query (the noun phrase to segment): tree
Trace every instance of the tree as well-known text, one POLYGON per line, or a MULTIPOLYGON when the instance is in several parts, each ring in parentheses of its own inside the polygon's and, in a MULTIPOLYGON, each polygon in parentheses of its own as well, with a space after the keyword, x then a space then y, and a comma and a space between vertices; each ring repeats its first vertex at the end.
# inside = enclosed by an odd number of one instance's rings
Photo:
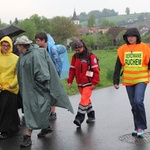
POLYGON ((102 11, 102 17, 104 17, 117 16, 118 14, 118 12, 115 12, 112 8, 112 10, 104 8, 102 11))
POLYGON ((141 36, 143 42, 148 43, 150 44, 150 33, 148 32, 149 33, 145 33, 145 34, 141 36))
POLYGON ((31 20, 30 19, 26 19, 24 20, 20 22, 19 21, 18 27, 19 27, 25 31, 23 34, 29 37, 29 39, 33 40, 34 41, 35 40, 35 36, 37 32, 37 28, 35 23, 31 20))
POLYGON ((80 15, 78 17, 81 22, 88 20, 87 19, 87 14, 84 12, 80 13, 80 15))
POLYGON ((3 28, 7 26, 7 24, 6 23, 2 23, 1 18, 0 20, 0 28, 3 28))
POLYGON ((130 10, 128 6, 125 11, 125 12, 128 16, 130 14, 130 10))
POLYGON ((95 15, 92 14, 89 18, 88 21, 88 27, 90 28, 91 27, 95 27, 96 25, 96 19, 95 15))
POLYGON ((50 22, 52 29, 51 35, 52 35, 56 42, 57 43, 61 43, 63 44, 67 38, 71 38, 72 36, 76 36, 77 34, 77 27, 69 18, 63 17, 54 17, 50 22))
POLYGON ((142 14, 141 13, 138 17, 138 22, 143 22, 144 20, 144 15, 142 14))
POLYGON ((92 36, 94 35, 88 34, 90 35, 83 35, 82 38, 87 47, 92 48, 90 49, 95 49, 95 48, 97 45, 97 41, 96 37, 92 36))
POLYGON ((88 18, 89 17, 92 15, 96 16, 95 17, 95 18, 99 18, 100 17, 100 13, 102 13, 98 10, 92 10, 94 11, 90 11, 88 14, 88 18))
POLYGON ((16 26, 19 22, 19 21, 16 17, 14 23, 16 26))
POLYGON ((113 22, 108 21, 110 20, 105 19, 103 19, 101 25, 103 27, 115 27, 117 25, 113 22))
POLYGON ((9 23, 12 24, 12 23, 11 19, 9 23))
POLYGON ((50 19, 49 21, 46 17, 40 16, 39 16, 36 14, 35 14, 31 16, 30 19, 30 20, 36 24, 36 28, 37 32, 42 32, 51 33, 52 28, 51 30, 50 19))
POLYGON ((125 35, 126 30, 124 30, 120 32, 116 38, 118 45, 123 45, 125 42, 123 38, 124 33, 125 35))
POLYGON ((112 46, 113 45, 112 41, 113 43, 113 39, 111 35, 106 33, 104 34, 101 32, 99 33, 97 39, 98 37, 98 46, 100 49, 108 46, 112 46))

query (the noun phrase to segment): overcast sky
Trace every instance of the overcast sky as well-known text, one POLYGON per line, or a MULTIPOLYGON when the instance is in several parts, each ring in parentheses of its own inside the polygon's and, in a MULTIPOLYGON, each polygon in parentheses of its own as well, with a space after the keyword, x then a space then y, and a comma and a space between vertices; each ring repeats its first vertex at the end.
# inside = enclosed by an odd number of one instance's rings
POLYGON ((128 6, 130 10, 130 13, 134 13, 134 12, 138 13, 145 12, 150 12, 150 9, 149 0, 123 0, 125 1, 119 0, 1 0, 0 6, 0 17, 1 21, 5 23, 9 23, 10 20, 14 21, 16 17, 18 20, 28 18, 34 14, 38 14, 40 16, 44 16, 47 18, 52 18, 56 16, 63 16, 68 17, 73 15, 74 9, 76 10, 76 14, 78 15, 82 12, 86 12, 87 13, 93 10, 97 10, 101 11, 105 8, 109 9, 113 9, 120 14, 125 14, 125 10, 128 6))

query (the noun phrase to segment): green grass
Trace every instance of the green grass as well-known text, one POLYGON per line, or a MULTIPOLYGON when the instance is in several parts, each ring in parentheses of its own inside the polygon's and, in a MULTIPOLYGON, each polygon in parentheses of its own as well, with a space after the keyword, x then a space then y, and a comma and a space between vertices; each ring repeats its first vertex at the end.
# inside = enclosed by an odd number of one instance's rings
MULTIPOLYGON (((113 73, 116 60, 117 56, 117 51, 115 50, 93 50, 92 53, 96 54, 99 59, 100 71, 100 80, 101 80, 99 84, 98 83, 97 88, 102 88, 106 87, 111 86, 113 85, 112 81, 113 77, 113 73)), ((68 85, 66 79, 65 79, 61 81, 63 82, 62 83, 68 95, 73 95, 78 93, 77 85, 75 81, 75 79, 72 85, 72 88, 70 89, 69 90, 68 85)), ((71 58, 74 53, 74 51, 69 51, 68 53, 69 61, 71 61, 71 58)))
POLYGON ((101 70, 100 71, 100 78, 101 80, 99 84, 98 85, 99 88, 101 88, 113 85, 112 83, 113 77, 114 68, 117 56, 117 51, 115 50, 102 50, 95 53, 98 56, 101 70))

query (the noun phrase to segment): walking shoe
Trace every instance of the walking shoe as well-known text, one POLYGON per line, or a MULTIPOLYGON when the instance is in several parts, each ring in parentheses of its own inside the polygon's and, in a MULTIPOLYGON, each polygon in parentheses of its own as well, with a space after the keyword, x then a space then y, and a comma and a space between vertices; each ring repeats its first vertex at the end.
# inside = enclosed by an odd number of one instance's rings
POLYGON ((51 112, 50 115, 50 120, 54 120, 57 119, 57 114, 55 112, 51 112))
POLYGON ((144 130, 140 129, 138 129, 137 133, 137 137, 143 137, 144 135, 144 130))
POLYGON ((95 122, 95 118, 89 118, 85 121, 88 123, 90 123, 95 122))
POLYGON ((137 136, 137 131, 135 129, 132 133, 132 136, 137 136))
POLYGON ((8 137, 7 133, 4 133, 0 132, 0 140, 6 139, 8 137))
POLYGON ((42 129, 38 135, 37 134, 38 138, 45 137, 47 134, 52 132, 53 130, 51 126, 47 127, 49 128, 42 129))
POLYGON ((23 138, 23 140, 21 144, 19 145, 22 147, 27 147, 31 145, 32 144, 31 137, 32 136, 24 135, 23 138))
POLYGON ((81 124, 80 120, 76 119, 72 122, 75 124, 80 127, 81 125, 81 124))

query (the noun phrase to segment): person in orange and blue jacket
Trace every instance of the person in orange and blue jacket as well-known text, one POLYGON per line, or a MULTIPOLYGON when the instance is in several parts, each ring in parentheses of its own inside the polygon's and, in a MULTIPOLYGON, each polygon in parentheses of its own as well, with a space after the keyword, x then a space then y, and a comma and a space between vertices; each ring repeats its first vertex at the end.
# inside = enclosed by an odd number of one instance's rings
POLYGON ((85 121, 88 123, 95 121, 95 111, 93 110, 92 103, 90 98, 92 94, 92 90, 95 89, 100 80, 100 71, 97 56, 88 51, 87 47, 86 46, 83 41, 79 39, 75 39, 73 43, 73 48, 76 52, 72 57, 70 69, 69 70, 68 87, 71 88, 74 77, 76 78, 76 82, 78 86, 79 91, 81 95, 80 103, 79 104, 77 114, 73 123, 80 127, 85 118, 86 113, 87 113, 88 119, 85 121))
POLYGON ((134 131, 132 132, 132 136, 143 137, 144 135, 144 130, 147 129, 146 112, 145 113, 144 99, 146 87, 149 82, 150 59, 150 50, 149 46, 145 43, 141 42, 141 39, 140 34, 137 28, 130 28, 124 33, 123 38, 126 43, 126 44, 122 45, 118 50, 118 55, 115 67, 113 80, 114 86, 117 90, 119 88, 120 72, 123 67, 122 82, 122 83, 125 87, 126 85, 126 89, 131 106, 134 122, 134 131))

